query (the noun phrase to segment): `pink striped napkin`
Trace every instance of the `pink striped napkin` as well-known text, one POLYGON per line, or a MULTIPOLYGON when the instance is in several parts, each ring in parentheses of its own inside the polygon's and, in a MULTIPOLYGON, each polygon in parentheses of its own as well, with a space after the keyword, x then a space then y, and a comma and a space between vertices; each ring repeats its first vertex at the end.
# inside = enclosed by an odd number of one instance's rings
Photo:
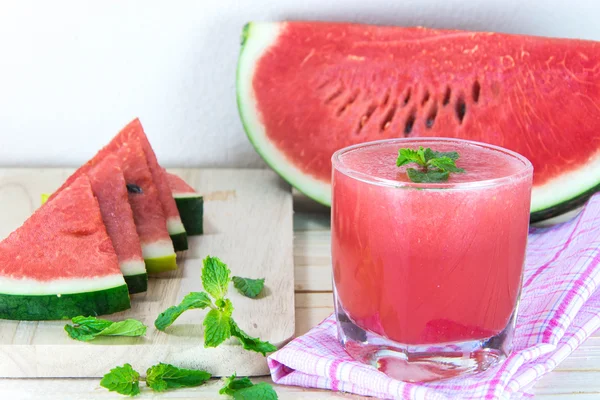
POLYGON ((501 365, 478 375, 422 384, 406 383, 392 379, 371 367, 357 362, 350 358, 337 341, 334 316, 330 316, 304 336, 297 338, 268 358, 272 379, 279 384, 328 389, 383 398, 427 399, 513 399, 532 396, 530 388, 540 377, 552 370, 600 326, 600 262, 600 194, 596 194, 587 204, 580 215, 568 222, 548 228, 534 228, 530 230, 522 296, 515 334, 513 354, 501 365))

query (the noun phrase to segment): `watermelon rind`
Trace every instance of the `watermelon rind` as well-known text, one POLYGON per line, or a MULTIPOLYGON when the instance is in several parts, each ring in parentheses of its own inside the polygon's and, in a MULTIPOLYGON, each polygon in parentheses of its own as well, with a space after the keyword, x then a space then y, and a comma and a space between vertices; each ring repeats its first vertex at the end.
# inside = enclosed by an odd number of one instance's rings
POLYGON ((0 290, 0 319, 21 320, 55 320, 68 319, 80 315, 104 315, 122 311, 130 308, 130 302, 127 285, 123 283, 123 279, 120 275, 108 280, 122 283, 116 286, 93 290, 94 286, 98 287, 107 284, 107 278, 63 279, 58 282, 26 282, 26 280, 12 280, 9 290, 6 284, 9 279, 3 278, 0 290), (65 289, 63 291, 50 294, 45 292, 54 289, 65 289), (86 289, 78 292, 80 283, 86 289))
POLYGON ((237 103, 243 126, 250 141, 256 150, 267 164, 284 179, 297 189, 322 204, 331 205, 331 190, 329 184, 305 174, 294 166, 277 148, 268 138, 259 114, 253 92, 252 83, 255 68, 259 59, 276 40, 284 24, 280 23, 248 23, 244 28, 242 36, 242 46, 237 69, 237 103))
POLYGON ((176 254, 166 256, 150 258, 146 258, 144 259, 146 267, 147 273, 157 273, 164 272, 177 269, 176 254))
MULTIPOLYGON (((260 59, 276 41, 281 31, 285 27, 285 23, 249 23, 244 27, 242 35, 242 45, 237 68, 237 103, 243 126, 250 141, 263 160, 284 179, 301 192, 320 203, 331 206, 331 189, 330 184, 310 176, 297 168, 293 164, 268 138, 257 105, 252 86, 255 69, 260 59)), ((565 172, 544 184, 533 188, 531 204, 531 221, 536 222, 562 214, 585 203, 592 194, 600 190, 600 156, 596 156, 577 169, 565 172)))
POLYGON ((204 203, 203 197, 195 193, 174 193, 173 195, 181 217, 182 222, 188 235, 192 236, 195 235, 203 235, 203 225, 204 203))
POLYGON ((127 285, 130 294, 134 294, 143 292, 147 291, 148 283, 148 276, 146 272, 145 273, 136 275, 124 275, 124 279, 127 285))
POLYGON ((187 234, 184 230, 184 232, 176 234, 171 234, 170 237, 172 241, 175 251, 183 251, 188 250, 189 246, 188 245, 187 234))

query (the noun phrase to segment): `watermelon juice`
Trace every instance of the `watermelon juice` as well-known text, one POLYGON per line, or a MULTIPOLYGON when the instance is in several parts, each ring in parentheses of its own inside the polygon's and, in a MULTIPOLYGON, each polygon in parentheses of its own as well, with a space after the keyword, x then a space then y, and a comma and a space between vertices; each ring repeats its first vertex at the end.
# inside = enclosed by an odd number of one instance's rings
POLYGON ((494 146, 456 139, 394 139, 356 145, 339 151, 333 155, 332 247, 333 273, 339 336, 347 351, 356 358, 373 364, 392 375, 405 380, 430 380, 485 369, 508 354, 520 291, 528 229, 533 168, 528 160, 513 152, 494 146), (405 172, 410 165, 396 167, 399 147, 417 149, 421 146, 440 152, 457 151, 460 156, 455 164, 466 172, 450 174, 448 181, 436 183, 412 183, 405 172))

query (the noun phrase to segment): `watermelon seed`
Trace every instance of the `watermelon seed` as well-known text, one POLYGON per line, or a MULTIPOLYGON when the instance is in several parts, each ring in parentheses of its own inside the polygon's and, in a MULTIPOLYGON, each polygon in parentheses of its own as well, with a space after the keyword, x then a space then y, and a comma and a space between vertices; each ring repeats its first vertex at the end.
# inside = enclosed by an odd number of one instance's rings
POLYGON ((365 114, 363 115, 359 121, 358 128, 355 134, 359 134, 364 125, 365 125, 371 116, 374 112, 376 110, 377 106, 376 104, 371 104, 368 108, 365 114))
POLYGON ((326 99, 324 104, 328 104, 334 100, 338 97, 343 93, 343 88, 341 85, 335 92, 326 99))
POLYGON ((405 123, 404 136, 406 137, 410 135, 416 119, 415 110, 413 109, 411 113, 408 117, 405 123))
POLYGON ((134 184, 127 183, 126 185, 128 192, 133 193, 143 193, 143 191, 141 187, 134 184))
POLYGON ((466 113, 466 104, 464 100, 461 95, 457 101, 456 106, 455 104, 455 109, 457 117, 458 118, 460 123, 462 123, 466 113))
POLYGON ((434 103, 434 104, 425 122, 426 128, 430 129, 431 128, 433 127, 437 113, 438 110, 437 103, 434 103))
POLYGON ((344 105, 338 109, 337 114, 337 116, 340 116, 348 107, 352 105, 358 96, 360 92, 358 89, 353 92, 353 93, 348 99, 344 105))
POLYGON ((430 98, 430 94, 428 90, 427 90, 424 95, 422 100, 421 105, 424 105, 430 98))
POLYGON ((408 104, 409 100, 410 102, 411 94, 411 88, 409 88, 406 95, 404 99, 404 105, 408 104))
POLYGON ((385 130, 390 126, 397 108, 397 104, 394 102, 387 113, 381 125, 381 131, 385 130))
POLYGON ((451 96, 451 90, 449 86, 446 89, 442 105, 445 106, 448 104, 449 104, 451 96))
POLYGON ((477 103, 479 99, 481 87, 480 88, 480 84, 477 79, 473 84, 472 93, 472 97, 474 102, 477 103))

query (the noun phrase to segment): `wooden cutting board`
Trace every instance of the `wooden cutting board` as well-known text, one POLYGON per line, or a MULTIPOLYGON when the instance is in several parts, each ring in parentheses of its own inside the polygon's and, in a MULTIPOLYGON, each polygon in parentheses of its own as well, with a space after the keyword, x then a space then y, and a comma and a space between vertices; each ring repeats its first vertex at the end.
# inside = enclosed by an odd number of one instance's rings
MULTIPOLYGON (((268 374, 266 358, 259 354, 243 350, 236 340, 231 340, 216 348, 204 349, 202 321, 206 310, 192 310, 185 313, 164 333, 155 329, 153 323, 158 314, 178 302, 189 292, 202 290, 200 276, 203 258, 208 255, 217 256, 227 263, 233 275, 255 278, 266 278, 264 295, 256 300, 240 296, 231 284, 229 294, 235 308, 233 316, 240 327, 248 333, 280 346, 288 341, 294 334, 294 300, 292 199, 290 187, 269 170, 182 169, 170 171, 178 174, 205 197, 204 236, 189 237, 190 249, 178 256, 179 270, 149 278, 148 292, 132 296, 132 309, 105 317, 114 320, 133 318, 142 320, 149 328, 144 338, 100 338, 88 343, 71 340, 64 330, 65 321, 47 321, 33 322, 0 320, 0 377, 100 377, 116 366, 127 362, 140 372, 159 362, 171 363, 181 367, 205 369, 216 376, 233 374, 254 376, 268 374)), ((0 169, 0 238, 4 238, 24 221, 40 204, 40 193, 52 193, 70 174, 72 169, 0 169)))

